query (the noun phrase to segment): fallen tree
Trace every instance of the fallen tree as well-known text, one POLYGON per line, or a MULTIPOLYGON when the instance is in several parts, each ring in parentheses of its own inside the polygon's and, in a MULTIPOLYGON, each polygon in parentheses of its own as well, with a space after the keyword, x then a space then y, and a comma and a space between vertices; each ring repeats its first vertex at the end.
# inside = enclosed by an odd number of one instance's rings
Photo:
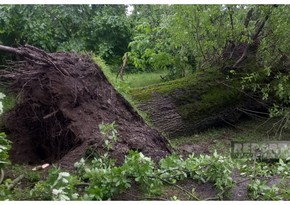
POLYGON ((235 127, 235 123, 239 121, 244 117, 256 117, 266 121, 269 116, 269 110, 274 104, 280 106, 286 117, 282 124, 276 128, 279 132, 289 124, 288 118, 289 114, 287 110, 289 107, 289 87, 287 81, 290 68, 290 60, 287 54, 282 53, 275 63, 273 63, 269 72, 259 62, 256 58, 259 45, 259 39, 255 39, 250 45, 243 43, 225 50, 221 63, 209 68, 199 70, 185 78, 180 79, 146 87, 133 89, 131 92, 132 99, 137 104, 139 109, 146 112, 153 125, 160 131, 174 137, 190 135, 205 129, 222 125, 229 125, 235 127))
POLYGON ((269 104, 270 103, 257 98, 256 93, 242 91, 239 79, 232 78, 226 79, 226 77, 219 69, 199 70, 195 74, 185 78, 150 86, 146 88, 134 89, 131 93, 133 100, 137 104, 139 109, 146 113, 153 125, 159 130, 173 137, 190 135, 211 127, 223 125, 230 125, 232 126, 242 118, 248 116, 258 115, 266 117, 269 104))
POLYGON ((236 45, 231 43, 224 49, 222 58, 214 62, 215 66, 199 70, 189 77, 162 84, 150 86, 144 89, 136 89, 131 92, 133 99, 138 104, 139 109, 147 113, 153 124, 158 129, 166 133, 170 136, 176 136, 189 135, 212 126, 226 125, 224 124, 232 125, 238 121, 244 116, 261 115, 265 117, 268 116, 268 109, 272 99, 267 100, 263 100, 261 93, 242 89, 242 80, 248 73, 261 71, 263 68, 257 63, 256 58, 261 38, 260 35, 270 14, 269 12, 262 21, 258 23, 254 34, 252 35, 250 43, 241 43, 236 45))
POLYGON ((268 22, 277 5, 273 5, 273 7, 266 9, 262 16, 257 19, 253 18, 253 9, 249 9, 244 25, 247 29, 250 20, 256 22, 252 33, 245 34, 242 30, 241 36, 246 35, 247 40, 239 40, 235 41, 229 38, 225 46, 220 53, 210 53, 208 59, 204 58, 205 64, 208 67, 199 70, 185 78, 150 86, 146 88, 139 88, 132 90, 131 94, 133 99, 138 105, 139 109, 147 113, 152 123, 155 127, 171 136, 175 136, 190 135, 208 127, 228 124, 233 126, 237 122, 244 116, 253 116, 261 118, 265 118, 269 117, 269 108, 275 104, 281 109, 275 112, 285 116, 285 123, 277 129, 285 127, 284 125, 289 122, 289 78, 290 62, 288 53, 280 51, 276 44, 269 44, 265 47, 266 43, 273 42, 269 36, 273 35, 273 31, 269 25, 268 22), (272 52, 270 45, 277 50, 273 58, 263 59, 267 55, 272 52))
POLYGON ((17 55, 21 60, 13 63, 1 72, 1 80, 5 81, 11 91, 18 95, 17 104, 5 117, 4 121, 9 137, 13 143, 10 157, 13 162, 35 164, 46 162, 58 162, 61 167, 68 169, 73 168, 73 164, 85 155, 85 151, 89 148, 99 153, 105 150, 104 138, 100 133, 98 125, 102 123, 110 123, 114 122, 117 126, 118 138, 109 153, 121 163, 130 149, 137 150, 157 161, 172 151, 166 139, 155 130, 150 128, 130 105, 113 87, 108 81, 99 67, 88 56, 71 53, 48 53, 32 46, 27 45, 19 48, 0 46, 0 50, 17 55))

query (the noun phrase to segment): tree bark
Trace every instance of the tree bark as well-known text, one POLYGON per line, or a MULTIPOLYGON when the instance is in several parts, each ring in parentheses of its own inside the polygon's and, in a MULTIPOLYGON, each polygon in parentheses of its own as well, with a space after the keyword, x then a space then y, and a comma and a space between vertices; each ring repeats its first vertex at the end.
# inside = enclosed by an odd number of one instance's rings
MULTIPOLYGON (((263 29, 266 23, 270 16, 271 12, 269 12, 262 21, 261 23, 258 23, 258 27, 256 29, 254 34, 252 35, 251 40, 253 41, 252 43, 248 43, 241 57, 237 60, 233 66, 235 68, 237 68, 247 57, 249 52, 249 48, 255 44, 259 44, 260 38, 259 40, 259 36, 263 29)), ((248 19, 248 14, 247 17, 248 19)))
POLYGON ((266 105, 256 100, 251 95, 240 90, 239 79, 225 81, 225 77, 220 71, 205 70, 197 72, 190 78, 184 78, 174 82, 163 83, 151 86, 149 88, 135 89, 131 92, 132 99, 137 103, 139 109, 147 114, 151 123, 160 131, 165 133, 171 137, 186 136, 213 127, 226 124, 233 124, 240 120, 241 117, 245 116, 244 108, 251 110, 265 110, 266 105))
POLYGON ((117 79, 120 75, 120 78, 123 82, 123 79, 124 81, 123 76, 125 72, 125 69, 127 65, 128 61, 128 53, 126 52, 123 57, 122 60, 123 58, 123 63, 120 67, 116 77, 117 79))

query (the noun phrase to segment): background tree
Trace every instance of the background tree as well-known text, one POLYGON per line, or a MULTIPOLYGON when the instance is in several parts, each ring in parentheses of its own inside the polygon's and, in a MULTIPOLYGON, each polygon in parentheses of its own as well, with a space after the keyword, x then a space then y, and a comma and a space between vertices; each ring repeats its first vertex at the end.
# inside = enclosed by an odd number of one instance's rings
POLYGON ((0 38, 0 42, 8 46, 22 45, 27 43, 42 48, 51 52, 58 51, 92 51, 106 60, 111 64, 115 61, 120 61, 124 53, 130 40, 130 24, 126 15, 126 5, 2 5, 0 8, 0 23, 1 27, 0 38))

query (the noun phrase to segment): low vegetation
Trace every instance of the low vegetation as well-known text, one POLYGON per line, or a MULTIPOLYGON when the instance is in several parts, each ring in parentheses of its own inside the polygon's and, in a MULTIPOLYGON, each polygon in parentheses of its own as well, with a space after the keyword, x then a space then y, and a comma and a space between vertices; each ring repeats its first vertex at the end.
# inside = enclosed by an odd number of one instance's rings
MULTIPOLYGON (((290 170, 290 162, 281 160, 273 163, 258 162, 252 159, 234 159, 227 153, 219 154, 214 149, 210 155, 202 154, 196 155, 193 153, 185 156, 175 153, 166 157, 157 163, 150 158, 137 151, 130 151, 122 165, 116 165, 114 160, 109 157, 108 153, 100 154, 90 150, 85 157, 75 164, 75 171, 70 173, 53 166, 48 170, 46 177, 40 177, 40 172, 46 171, 32 171, 27 167, 23 167, 15 166, 11 168, 6 164, 7 160, 7 155, 1 155, 2 168, 8 173, 0 187, 1 187, 0 196, 1 200, 105 200, 118 198, 123 194, 137 188, 143 191, 134 197, 139 200, 214 200, 231 199, 231 195, 227 194, 232 189, 243 181, 248 181, 247 189, 249 199, 254 200, 289 200, 290 184, 289 176, 290 170), (209 198, 201 198, 195 189, 189 190, 178 185, 180 181, 189 180, 200 183, 212 183, 216 190, 216 196, 209 198), (271 185, 267 182, 274 177, 279 177, 279 182, 271 185), (169 188, 180 190, 172 195, 166 191, 169 188), (239 181, 232 173, 237 172, 244 178, 239 181), (25 175, 19 185, 15 181, 21 175, 25 175), (178 199, 179 193, 185 193, 184 197, 178 199)), ((105 145, 109 150, 116 141, 116 134, 115 124, 100 124, 101 132, 105 138, 105 145)), ((208 137, 207 140, 214 135, 208 132, 199 136, 203 138, 208 137)), ((2 150, 9 150, 9 143, 6 143, 2 150)), ((215 134, 220 135, 224 129, 215 134)), ((3 140, 7 141, 3 134, 3 140)))

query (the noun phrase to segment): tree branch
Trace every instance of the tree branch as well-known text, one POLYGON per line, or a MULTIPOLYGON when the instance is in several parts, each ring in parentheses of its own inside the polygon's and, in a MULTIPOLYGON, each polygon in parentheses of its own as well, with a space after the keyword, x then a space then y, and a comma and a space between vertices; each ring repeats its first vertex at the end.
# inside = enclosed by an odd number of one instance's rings
POLYGON ((23 47, 18 48, 14 48, 2 45, 0 45, 0 51, 2 51, 15 54, 18 55, 23 56, 25 60, 35 64, 42 65, 42 66, 46 65, 50 65, 52 66, 63 75, 70 76, 70 74, 63 68, 57 66, 52 60, 54 60, 55 59, 44 51, 40 49, 36 48, 32 46, 27 45, 23 47))
POLYGON ((8 185, 8 190, 12 190, 24 177, 24 176, 22 173, 20 176, 13 180, 9 186, 8 185))
POLYGON ((259 35, 263 29, 265 25, 265 24, 269 18, 271 13, 271 10, 265 17, 261 23, 259 23, 258 27, 257 27, 255 32, 252 36, 251 38, 253 42, 254 43, 248 44, 247 44, 246 48, 245 48, 243 53, 242 55, 236 62, 233 66, 235 68, 246 59, 248 54, 249 48, 251 45, 252 44, 257 42, 258 40, 259 35))
POLYGON ((6 52, 16 54, 22 55, 22 54, 18 49, 6 46, 2 45, 0 45, 0 50, 6 52))

